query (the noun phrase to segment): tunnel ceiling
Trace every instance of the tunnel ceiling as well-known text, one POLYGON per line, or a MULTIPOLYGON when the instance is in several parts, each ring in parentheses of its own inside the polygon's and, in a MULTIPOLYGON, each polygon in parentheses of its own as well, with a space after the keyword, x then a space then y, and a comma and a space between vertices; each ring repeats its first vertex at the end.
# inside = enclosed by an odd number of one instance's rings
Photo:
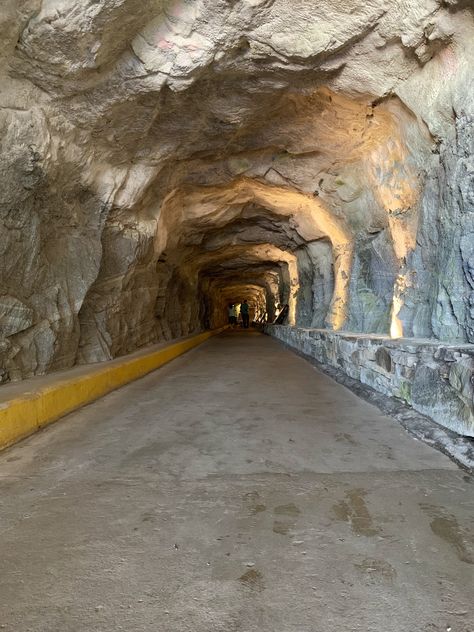
POLYGON ((280 304, 291 303, 291 322, 309 326, 474 342, 474 169, 471 158, 473 101, 473 13, 469 3, 453 0, 373 1, 203 0, 10 0, 0 8, 0 62, 1 196, 0 347, 3 380, 113 357, 151 343, 222 324, 226 302, 244 291, 264 302, 271 318, 280 304))

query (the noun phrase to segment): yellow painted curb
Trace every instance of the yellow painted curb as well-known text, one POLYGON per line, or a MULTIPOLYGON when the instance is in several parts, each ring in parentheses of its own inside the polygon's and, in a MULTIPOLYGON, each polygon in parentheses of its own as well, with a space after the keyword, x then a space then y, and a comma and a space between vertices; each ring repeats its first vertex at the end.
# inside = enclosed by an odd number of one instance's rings
POLYGON ((129 356, 90 367, 90 372, 81 375, 69 376, 63 373, 54 381, 54 374, 50 374, 51 381, 46 385, 34 387, 31 381, 24 381, 26 391, 15 397, 0 402, 0 450, 5 448, 74 410, 158 368, 227 328, 208 331, 144 354, 129 356))

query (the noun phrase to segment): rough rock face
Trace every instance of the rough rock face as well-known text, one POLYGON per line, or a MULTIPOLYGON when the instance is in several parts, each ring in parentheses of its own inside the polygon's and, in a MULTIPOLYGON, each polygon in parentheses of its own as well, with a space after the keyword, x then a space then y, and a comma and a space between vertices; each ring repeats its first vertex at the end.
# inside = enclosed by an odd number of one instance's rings
POLYGON ((474 372, 474 349, 472 345, 457 345, 427 340, 397 339, 391 340, 366 334, 353 334, 326 330, 270 325, 266 325, 267 331, 311 360, 315 360, 326 368, 334 368, 339 372, 362 383, 385 395, 394 396, 422 414, 432 418, 438 423, 464 436, 474 437, 474 384, 471 378, 474 372))
POLYGON ((303 326, 441 339, 457 343, 474 341, 474 177, 472 120, 474 115, 474 15, 471 2, 449 0, 299 0, 169 0, 7 0, 0 9, 0 295, 0 382, 120 355, 145 345, 223 323, 226 303, 248 297, 257 316, 273 316, 282 304, 290 304, 290 322, 303 326))

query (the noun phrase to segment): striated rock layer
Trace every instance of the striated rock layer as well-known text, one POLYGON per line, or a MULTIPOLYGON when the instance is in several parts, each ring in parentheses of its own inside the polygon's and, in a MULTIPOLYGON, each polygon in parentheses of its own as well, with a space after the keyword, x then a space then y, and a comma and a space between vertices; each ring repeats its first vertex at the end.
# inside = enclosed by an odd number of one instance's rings
POLYGON ((273 318, 283 304, 288 304, 290 324, 356 332, 437 339, 454 343, 474 343, 474 169, 473 154, 474 78, 474 11, 470 0, 298 0, 6 0, 0 10, 0 382, 122 355, 139 347, 223 324, 226 304, 248 297, 257 317, 273 318))

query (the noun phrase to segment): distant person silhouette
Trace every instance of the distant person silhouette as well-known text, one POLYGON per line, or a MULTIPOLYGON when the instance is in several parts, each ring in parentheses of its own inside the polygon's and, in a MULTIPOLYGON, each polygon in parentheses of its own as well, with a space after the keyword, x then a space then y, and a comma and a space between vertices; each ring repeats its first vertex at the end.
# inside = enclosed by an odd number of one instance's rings
POLYGON ((241 305, 240 310, 242 318, 244 328, 248 328, 249 326, 249 306, 246 299, 245 299, 241 305))
POLYGON ((229 324, 234 328, 237 323, 237 317, 236 308, 234 304, 230 303, 228 307, 228 314, 229 324))

